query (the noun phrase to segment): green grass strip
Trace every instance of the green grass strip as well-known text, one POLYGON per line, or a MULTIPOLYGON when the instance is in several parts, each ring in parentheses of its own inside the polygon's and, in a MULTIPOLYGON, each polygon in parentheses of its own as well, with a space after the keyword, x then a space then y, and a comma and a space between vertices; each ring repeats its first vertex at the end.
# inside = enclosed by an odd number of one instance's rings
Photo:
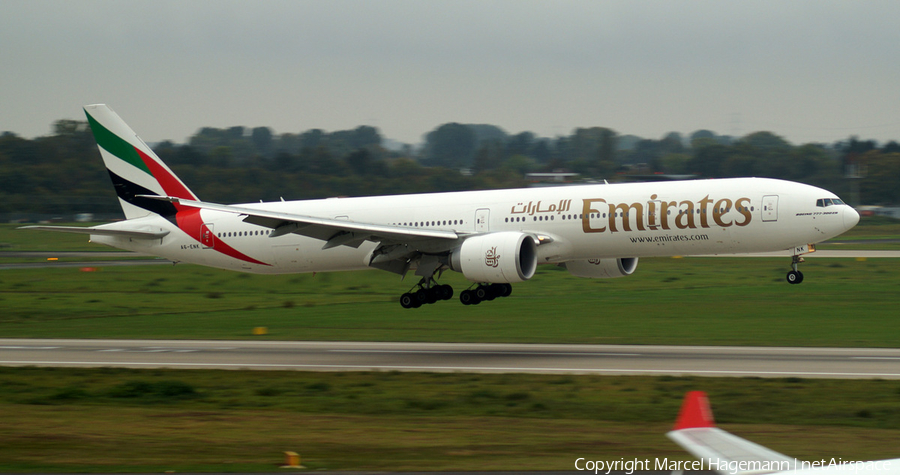
POLYGON ((569 470, 577 457, 599 460, 662 458, 687 460, 691 457, 666 439, 685 392, 696 389, 708 391, 718 423, 727 430, 781 452, 805 459, 841 457, 848 461, 894 457, 900 434, 900 382, 737 378, 614 377, 583 376, 397 373, 334 373, 17 368, 0 368, 0 472, 51 472, 272 471, 284 460, 283 451, 297 451, 309 469, 348 470, 569 470))

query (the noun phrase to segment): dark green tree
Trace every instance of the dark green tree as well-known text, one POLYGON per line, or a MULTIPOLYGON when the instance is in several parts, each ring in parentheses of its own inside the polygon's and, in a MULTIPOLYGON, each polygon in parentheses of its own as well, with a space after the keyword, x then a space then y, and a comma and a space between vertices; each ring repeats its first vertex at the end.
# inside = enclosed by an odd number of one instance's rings
POLYGON ((273 149, 273 135, 271 129, 267 127, 255 127, 251 133, 251 140, 257 153, 265 157, 269 157, 272 153, 273 149))
POLYGON ((457 123, 449 123, 440 126, 426 135, 425 156, 425 163, 434 166, 441 166, 452 168, 468 167, 472 164, 477 145, 476 135, 470 127, 457 123))

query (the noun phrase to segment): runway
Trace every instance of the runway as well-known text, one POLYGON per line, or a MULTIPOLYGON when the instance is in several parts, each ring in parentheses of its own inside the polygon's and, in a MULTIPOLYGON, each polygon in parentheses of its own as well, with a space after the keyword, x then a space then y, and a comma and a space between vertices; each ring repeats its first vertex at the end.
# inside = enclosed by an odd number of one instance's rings
POLYGON ((0 366, 104 367, 257 370, 337 371, 394 371, 575 374, 616 375, 691 375, 700 376, 900 379, 900 349, 670 346, 487 344, 352 342, 220 341, 156 340, 70 340, 0 339, 0 366))

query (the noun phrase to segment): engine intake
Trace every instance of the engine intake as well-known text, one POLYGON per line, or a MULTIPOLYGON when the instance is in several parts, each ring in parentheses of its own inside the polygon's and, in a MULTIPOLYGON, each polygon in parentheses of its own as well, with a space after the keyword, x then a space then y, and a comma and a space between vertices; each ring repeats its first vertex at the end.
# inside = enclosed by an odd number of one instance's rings
POLYGON ((566 269, 574 276, 586 278, 613 278, 631 275, 636 269, 638 262, 638 258, 611 258, 609 259, 595 259, 572 261, 568 261, 563 264, 566 269))
POLYGON ((450 253, 450 269, 460 272, 469 280, 482 283, 508 283, 521 282, 529 279, 534 275, 537 264, 537 248, 534 240, 530 235, 518 232, 499 232, 470 237, 464 241, 459 248, 450 253))

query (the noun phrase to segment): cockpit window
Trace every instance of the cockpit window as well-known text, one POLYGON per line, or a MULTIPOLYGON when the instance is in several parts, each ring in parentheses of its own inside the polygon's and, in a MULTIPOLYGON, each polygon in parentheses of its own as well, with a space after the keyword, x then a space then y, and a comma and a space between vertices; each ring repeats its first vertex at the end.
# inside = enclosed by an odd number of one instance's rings
POLYGON ((839 205, 846 204, 840 199, 834 198, 836 199, 817 199, 816 204, 817 207, 826 207, 834 205, 839 205))

